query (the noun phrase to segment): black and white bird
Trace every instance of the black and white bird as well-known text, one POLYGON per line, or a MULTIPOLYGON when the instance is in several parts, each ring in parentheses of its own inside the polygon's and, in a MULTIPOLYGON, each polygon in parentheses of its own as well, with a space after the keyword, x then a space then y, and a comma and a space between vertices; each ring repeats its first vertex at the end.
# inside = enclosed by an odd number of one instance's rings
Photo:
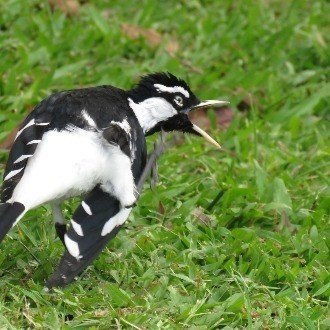
POLYGON ((139 83, 132 89, 127 91, 111 86, 104 86, 59 92, 43 100, 27 117, 21 126, 11 150, 4 174, 4 181, 1 192, 0 215, 0 241, 4 238, 8 231, 17 224, 27 211, 46 203, 51 205, 57 233, 67 248, 56 271, 47 282, 48 287, 65 286, 84 270, 101 251, 108 241, 115 236, 127 219, 137 199, 136 185, 145 166, 147 153, 145 137, 161 130, 168 131, 181 131, 202 136, 215 145, 220 146, 209 135, 190 121, 188 115, 191 110, 212 106, 221 106, 228 103, 224 101, 200 101, 192 92, 186 82, 169 73, 156 73, 142 77, 139 83), (85 197, 73 215, 70 227, 67 229, 61 209, 61 204, 65 199, 81 195, 85 197))

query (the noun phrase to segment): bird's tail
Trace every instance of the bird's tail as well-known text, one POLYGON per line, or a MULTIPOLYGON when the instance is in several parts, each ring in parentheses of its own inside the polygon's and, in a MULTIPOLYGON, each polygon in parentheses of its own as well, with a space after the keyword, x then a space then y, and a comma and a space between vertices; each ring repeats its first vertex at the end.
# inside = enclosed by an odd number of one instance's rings
POLYGON ((0 242, 1 242, 8 232, 19 220, 24 214, 25 213, 25 209, 24 205, 18 202, 13 202, 15 203, 0 203, 0 242))

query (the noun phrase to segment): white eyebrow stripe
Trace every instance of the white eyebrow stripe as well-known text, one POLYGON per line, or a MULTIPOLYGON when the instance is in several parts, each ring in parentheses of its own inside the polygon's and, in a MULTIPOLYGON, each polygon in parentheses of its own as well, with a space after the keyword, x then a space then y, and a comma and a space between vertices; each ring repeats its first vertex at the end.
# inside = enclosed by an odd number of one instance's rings
POLYGON ((33 119, 25 125, 22 129, 20 129, 16 135, 15 140, 16 142, 16 140, 25 129, 35 124, 35 120, 33 119))
POLYGON ((14 164, 16 164, 24 160, 33 156, 32 154, 28 155, 24 155, 20 156, 18 159, 17 158, 15 162, 14 160, 14 164))
POLYGON ((13 177, 24 169, 24 166, 23 168, 16 170, 14 170, 8 173, 6 177, 4 178, 4 182, 5 181, 13 177))
POLYGON ((157 90, 159 92, 179 93, 183 94, 185 97, 189 98, 190 95, 189 92, 182 87, 180 86, 168 87, 161 84, 154 84, 154 86, 157 90))
POLYGON ((33 140, 29 142, 28 141, 27 145, 36 144, 37 144, 41 142, 41 140, 33 140))

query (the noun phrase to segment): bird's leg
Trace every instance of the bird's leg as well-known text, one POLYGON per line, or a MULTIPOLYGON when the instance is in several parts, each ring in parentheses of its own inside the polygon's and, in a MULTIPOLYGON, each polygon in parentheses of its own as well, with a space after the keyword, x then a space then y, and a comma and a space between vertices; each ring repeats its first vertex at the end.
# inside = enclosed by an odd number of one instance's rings
MULTIPOLYGON (((151 173, 150 188, 153 189, 156 185, 158 181, 158 165, 156 160, 151 166, 151 173)), ((160 143, 164 144, 163 143, 163 131, 161 131, 161 138, 160 143)), ((158 144, 157 146, 157 142, 155 142, 154 145, 154 151, 156 151, 158 144)))
POLYGON ((64 236, 67 230, 65 222, 65 219, 62 213, 61 207, 60 203, 52 203, 51 205, 56 232, 58 236, 62 242, 65 247, 64 240, 64 236))

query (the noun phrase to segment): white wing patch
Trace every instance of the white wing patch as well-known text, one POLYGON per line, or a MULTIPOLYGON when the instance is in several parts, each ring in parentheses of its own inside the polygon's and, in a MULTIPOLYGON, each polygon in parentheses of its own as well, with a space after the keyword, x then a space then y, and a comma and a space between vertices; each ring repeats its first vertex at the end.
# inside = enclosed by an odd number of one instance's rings
POLYGON ((92 118, 87 112, 85 109, 83 110, 82 111, 82 115, 86 122, 92 127, 96 128, 97 126, 95 122, 92 118))
POLYGON ((41 142, 41 140, 33 140, 29 142, 28 141, 27 145, 36 144, 37 144, 41 142))
POLYGON ((69 238, 67 234, 65 234, 64 237, 65 244, 67 248, 69 253, 74 257, 81 260, 82 256, 80 256, 80 252, 79 248, 78 243, 69 238))
POLYGON ((73 220, 71 220, 71 223, 74 230, 79 236, 84 236, 82 228, 82 226, 73 220))
POLYGON ((154 84, 154 86, 157 90, 159 92, 179 93, 183 94, 185 97, 189 98, 190 95, 188 91, 182 87, 180 86, 169 87, 161 84, 154 84))
POLYGON ((8 180, 16 175, 24 169, 24 166, 23 168, 16 170, 14 170, 8 173, 6 177, 5 176, 4 181, 8 180))
POLYGON ((81 203, 84 210, 88 215, 92 215, 92 212, 90 207, 86 202, 82 201, 82 203, 81 203))
POLYGON ((24 160, 33 156, 32 154, 30 155, 24 155, 20 156, 17 160, 16 158, 16 161, 13 163, 16 164, 24 160))
POLYGON ((33 119, 25 125, 22 129, 20 129, 16 135, 15 140, 16 140, 25 129, 35 124, 35 120, 33 119))
POLYGON ((131 162, 132 164, 135 158, 136 150, 135 144, 134 146, 131 135, 131 127, 128 122, 127 117, 121 122, 115 121, 111 121, 111 124, 113 124, 118 126, 124 130, 129 137, 130 142, 131 158, 131 162))
POLYGON ((101 235, 104 236, 108 234, 116 227, 123 224, 127 219, 132 209, 133 208, 126 208, 122 209, 114 216, 107 221, 104 226, 102 230, 101 235))
POLYGON ((127 118, 125 118, 122 122, 112 121, 111 120, 111 124, 113 124, 117 125, 121 128, 129 135, 131 134, 131 128, 127 120, 127 118))

